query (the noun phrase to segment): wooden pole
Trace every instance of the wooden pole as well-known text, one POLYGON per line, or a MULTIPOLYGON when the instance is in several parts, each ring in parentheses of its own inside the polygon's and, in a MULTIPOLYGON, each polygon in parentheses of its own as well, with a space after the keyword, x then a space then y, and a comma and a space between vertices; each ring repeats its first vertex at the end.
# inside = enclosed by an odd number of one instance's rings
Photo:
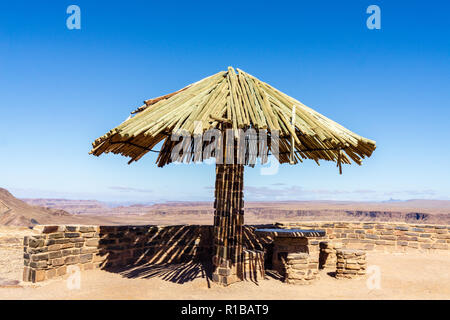
POLYGON ((236 164, 236 144, 234 144, 234 164, 226 164, 226 160, 224 156, 224 164, 216 164, 215 202, 214 225, 214 253, 213 262, 215 271, 213 273, 213 281, 223 285, 227 285, 242 280, 242 237, 244 218, 243 183, 244 175, 244 164, 236 164))

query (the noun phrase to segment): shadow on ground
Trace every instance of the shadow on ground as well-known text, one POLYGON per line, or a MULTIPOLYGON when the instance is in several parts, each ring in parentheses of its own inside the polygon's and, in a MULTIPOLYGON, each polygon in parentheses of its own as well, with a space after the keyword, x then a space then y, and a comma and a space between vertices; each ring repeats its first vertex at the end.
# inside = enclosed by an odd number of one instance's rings
MULTIPOLYGON (((156 264, 148 263, 144 264, 119 267, 110 267, 105 269, 105 271, 116 273, 126 278, 135 279, 144 279, 159 278, 163 280, 172 282, 177 284, 181 284, 192 281, 196 279, 204 279, 204 280, 210 289, 213 270, 212 263, 197 261, 188 261, 190 262, 172 263, 164 263, 156 264)), ((283 277, 275 271, 271 270, 266 270, 266 279, 271 278, 282 281, 283 277)), ((243 281, 248 281, 258 285, 258 281, 251 279, 246 279, 243 281)))
POLYGON ((174 283, 181 284, 192 281, 199 278, 204 279, 207 283, 208 287, 210 287, 210 283, 212 276, 213 268, 212 263, 197 261, 188 261, 190 262, 174 263, 167 263, 153 264, 149 263, 138 265, 133 265, 121 267, 107 268, 107 271, 117 273, 127 278, 135 278, 148 279, 157 277, 174 283))

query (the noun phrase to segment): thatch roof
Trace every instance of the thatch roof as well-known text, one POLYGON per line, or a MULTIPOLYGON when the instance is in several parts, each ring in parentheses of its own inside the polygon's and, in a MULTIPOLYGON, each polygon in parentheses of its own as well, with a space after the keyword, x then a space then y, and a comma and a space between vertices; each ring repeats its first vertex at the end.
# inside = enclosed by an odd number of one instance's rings
POLYGON ((267 130, 269 135, 274 130, 279 130, 279 163, 289 162, 294 163, 303 159, 328 160, 350 164, 350 159, 360 165, 363 158, 370 156, 376 147, 375 142, 360 136, 322 115, 293 98, 239 69, 236 74, 233 68, 229 67, 227 71, 220 72, 170 94, 145 101, 144 105, 132 112, 133 116, 103 136, 95 140, 91 154, 98 155, 110 152, 123 155, 131 158, 130 163, 139 159, 154 148, 159 142, 165 141, 157 159, 158 166, 162 166, 171 162, 169 154, 175 143, 171 141, 170 135, 178 129, 186 130, 192 134, 202 132, 212 128, 222 128, 223 123, 235 128, 251 128, 267 130), (294 149, 290 148, 293 140, 294 149))

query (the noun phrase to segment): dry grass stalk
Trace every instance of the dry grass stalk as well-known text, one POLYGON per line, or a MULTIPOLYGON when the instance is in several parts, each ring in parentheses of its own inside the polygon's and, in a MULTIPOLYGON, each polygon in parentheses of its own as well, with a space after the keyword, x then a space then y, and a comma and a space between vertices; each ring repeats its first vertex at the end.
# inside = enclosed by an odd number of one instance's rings
MULTIPOLYGON (((138 160, 161 142, 163 143, 157 159, 158 166, 162 167, 172 161, 170 154, 176 143, 170 141, 170 135, 180 129, 192 135, 211 129, 220 129, 223 124, 228 124, 235 130, 252 128, 266 131, 268 135, 275 130, 279 130, 279 162, 295 164, 304 159, 335 161, 341 170, 341 163, 350 164, 350 159, 359 165, 365 157, 369 157, 376 148, 375 141, 362 137, 347 129, 264 82, 239 69, 237 74, 230 66, 227 71, 222 71, 172 93, 145 101, 145 104, 133 112, 134 116, 94 141, 91 154, 98 155, 111 152, 132 158, 129 163, 138 160)), ((202 161, 203 155, 189 146, 190 153, 181 158, 187 161, 202 161)))

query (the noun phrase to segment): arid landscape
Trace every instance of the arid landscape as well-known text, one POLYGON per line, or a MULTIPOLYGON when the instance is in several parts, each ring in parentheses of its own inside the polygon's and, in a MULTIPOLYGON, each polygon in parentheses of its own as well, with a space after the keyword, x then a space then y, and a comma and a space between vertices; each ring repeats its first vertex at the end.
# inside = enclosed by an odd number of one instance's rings
MULTIPOLYGON (((0 225, 31 226, 36 222, 40 224, 50 223, 123 224, 181 224, 185 223, 212 224, 213 211, 213 202, 170 202, 150 205, 140 204, 125 206, 114 206, 97 200, 35 199, 17 199, 5 189, 0 189, 0 225)), ((270 223, 277 221, 301 220, 370 221, 391 221, 421 223, 450 224, 450 201, 438 200, 422 200, 392 201, 381 202, 320 201, 251 202, 245 202, 245 222, 249 224, 270 223)))
MULTIPOLYGON (((42 199, 18 199, 6 190, 0 189, 0 299, 184 299, 247 299, 251 297, 261 299, 450 299, 450 256, 448 252, 432 253, 414 252, 406 254, 390 254, 379 252, 368 253, 368 264, 379 266, 382 278, 381 289, 369 290, 364 280, 346 281, 337 280, 325 271, 321 271, 321 281, 309 286, 289 286, 270 276, 256 284, 249 280, 223 289, 209 280, 202 265, 168 265, 155 268, 151 266, 136 273, 131 267, 119 272, 109 272, 101 270, 90 270, 82 273, 81 288, 76 290, 67 289, 67 276, 37 284, 22 282, 23 262, 23 237, 37 233, 32 227, 38 224, 100 224, 104 225, 139 224, 212 224, 213 205, 206 202, 177 202, 148 205, 112 206, 99 201, 85 200, 42 199), (175 279, 169 275, 184 269, 189 269, 191 273, 189 282, 175 279), (283 289, 283 297, 277 293, 283 289)), ((277 221, 327 220, 340 221, 396 221, 400 222, 450 224, 450 201, 412 200, 365 203, 328 201, 256 202, 246 203, 245 214, 247 224, 273 223, 277 221)))

